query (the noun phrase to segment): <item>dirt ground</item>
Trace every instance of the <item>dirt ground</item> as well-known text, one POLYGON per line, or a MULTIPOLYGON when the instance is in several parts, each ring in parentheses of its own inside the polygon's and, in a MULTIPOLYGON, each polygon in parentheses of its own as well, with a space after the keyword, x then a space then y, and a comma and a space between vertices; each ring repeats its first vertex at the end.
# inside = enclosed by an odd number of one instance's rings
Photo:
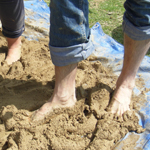
MULTIPOLYGON (((47 117, 44 123, 40 124, 33 124, 28 121, 28 113, 37 109, 49 99, 53 92, 55 79, 54 71, 54 67, 51 61, 48 45, 48 37, 39 41, 30 41, 23 39, 22 52, 21 59, 9 66, 4 61, 7 50, 7 44, 4 38, 0 35, 0 149, 3 150, 78 150, 111 150, 119 140, 125 136, 130 131, 135 131, 139 133, 144 131, 138 123, 138 119, 133 111, 123 114, 123 121, 106 111, 107 106, 110 100, 111 94, 115 88, 115 85, 117 77, 112 73, 110 69, 102 67, 102 64, 93 57, 91 57, 86 60, 79 63, 76 79, 76 88, 77 102, 74 108, 70 108, 56 109, 51 115, 47 117)), ((137 98, 133 99, 130 109, 137 108, 135 101, 140 100, 137 98)), ((138 86, 142 86, 143 82, 139 80, 136 82, 138 86)))

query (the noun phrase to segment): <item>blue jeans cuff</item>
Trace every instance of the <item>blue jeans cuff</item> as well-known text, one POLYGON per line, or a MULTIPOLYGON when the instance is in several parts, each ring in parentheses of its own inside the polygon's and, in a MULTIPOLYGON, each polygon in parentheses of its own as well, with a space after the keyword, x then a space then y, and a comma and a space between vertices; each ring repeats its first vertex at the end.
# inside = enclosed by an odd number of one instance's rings
POLYGON ((124 33, 126 33, 131 39, 139 41, 144 40, 150 39, 150 26, 139 27, 134 25, 124 16, 123 19, 123 29, 124 33))
POLYGON ((51 56, 53 64, 56 66, 66 66, 71 64, 76 63, 87 58, 87 57, 91 55, 91 54, 95 48, 91 40, 89 40, 89 42, 67 47, 54 47, 49 45, 50 49, 51 56))

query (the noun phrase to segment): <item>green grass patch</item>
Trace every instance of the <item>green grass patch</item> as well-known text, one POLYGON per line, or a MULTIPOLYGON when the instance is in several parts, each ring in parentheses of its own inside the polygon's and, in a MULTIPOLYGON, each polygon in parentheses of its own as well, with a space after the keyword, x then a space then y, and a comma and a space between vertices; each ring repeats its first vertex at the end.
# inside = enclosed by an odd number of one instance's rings
POLYGON ((123 44, 123 38, 122 23, 122 19, 124 11, 124 7, 123 6, 124 0, 89 0, 89 19, 90 27, 91 27, 97 22, 99 22, 101 25, 104 32, 113 38, 120 43, 123 44))

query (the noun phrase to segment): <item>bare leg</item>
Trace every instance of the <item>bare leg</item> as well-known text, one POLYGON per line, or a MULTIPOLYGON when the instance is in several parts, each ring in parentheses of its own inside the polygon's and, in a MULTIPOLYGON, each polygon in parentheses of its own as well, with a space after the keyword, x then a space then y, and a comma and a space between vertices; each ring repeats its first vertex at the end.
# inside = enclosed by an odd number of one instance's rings
POLYGON ((54 108, 69 107, 70 107, 74 106, 76 101, 75 90, 75 81, 77 66, 77 64, 74 64, 70 65, 61 67, 55 66, 55 86, 53 95, 51 97, 47 103, 46 103, 32 115, 32 121, 38 121, 44 119, 45 115, 46 115, 53 111, 54 108))
POLYGON ((8 43, 8 53, 6 59, 7 64, 9 65, 16 61, 20 59, 21 53, 21 36, 17 38, 6 38, 8 43))
POLYGON ((135 77, 142 60, 144 57, 147 51, 150 46, 150 40, 137 41, 133 40, 125 34, 124 35, 124 44, 125 50, 124 57, 123 68, 121 73, 117 81, 116 88, 113 97, 109 106, 109 109, 110 107, 112 113, 116 113, 118 115, 122 115, 125 111, 130 110, 129 107, 131 97, 133 88, 134 88, 135 82, 135 77))

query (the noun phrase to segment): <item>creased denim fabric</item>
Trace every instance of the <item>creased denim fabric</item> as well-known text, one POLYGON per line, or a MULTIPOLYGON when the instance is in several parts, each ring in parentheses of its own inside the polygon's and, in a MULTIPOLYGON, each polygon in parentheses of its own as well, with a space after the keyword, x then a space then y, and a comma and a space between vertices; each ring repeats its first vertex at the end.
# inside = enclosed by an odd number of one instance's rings
POLYGON ((128 36, 134 40, 145 40, 150 38, 150 0, 126 0, 124 4, 124 6, 126 10, 124 14, 123 21, 123 30, 128 36))
POLYGON ((2 23, 2 32, 4 35, 5 36, 11 38, 16 38, 22 35, 22 34, 24 30, 24 22, 25 16, 24 5, 24 1, 22 0, 0 0, 0 19, 2 23))
POLYGON ((92 52, 94 50, 94 46, 90 40, 90 31, 88 19, 88 0, 51 0, 50 7, 51 12, 50 21, 51 24, 50 29, 50 51, 52 60, 55 66, 63 66, 78 62, 82 60, 87 58, 92 52))

